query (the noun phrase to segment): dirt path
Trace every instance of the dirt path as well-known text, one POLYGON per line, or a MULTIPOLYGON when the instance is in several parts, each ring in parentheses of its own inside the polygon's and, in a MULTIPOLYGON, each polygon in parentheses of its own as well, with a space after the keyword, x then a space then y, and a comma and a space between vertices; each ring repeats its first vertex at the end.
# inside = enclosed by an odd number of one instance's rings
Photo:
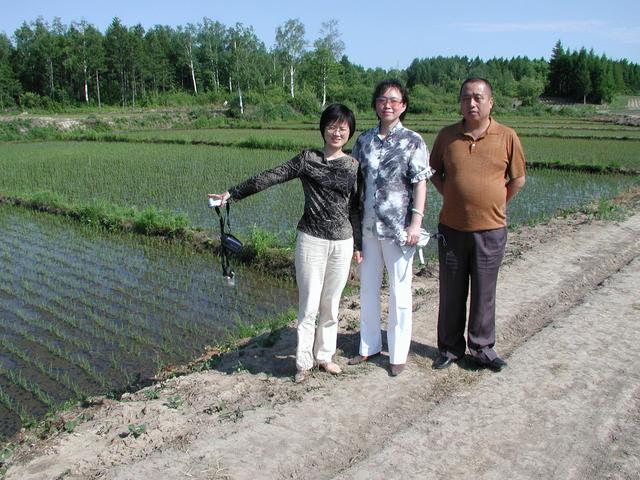
POLYGON ((470 389, 456 394, 386 442, 378 452, 334 478, 346 479, 395 478, 463 478, 473 471, 473 478, 539 478, 552 479, 640 478, 640 351, 637 347, 640 341, 640 257, 630 263, 585 297, 582 303, 554 321, 511 354, 509 368, 499 375, 486 376, 470 389))
MULTIPOLYGON (((6 479, 125 479, 386 478, 457 478, 470 475, 485 478, 637 478, 640 470, 640 328, 640 212, 621 223, 590 222, 579 216, 519 231, 510 238, 509 254, 499 282, 497 351, 509 361, 509 368, 498 374, 476 370, 464 362, 440 373, 429 368, 435 353, 437 281, 430 275, 416 276, 414 344, 407 371, 397 378, 388 376, 386 356, 367 366, 347 367, 339 378, 318 372, 304 385, 292 384, 294 334, 292 329, 275 338, 258 338, 244 350, 224 359, 218 369, 169 380, 118 402, 106 401, 83 412, 93 417, 77 426, 72 434, 62 433, 17 451, 6 475, 6 479), (129 430, 144 425, 145 432, 136 438, 129 430)), ((357 348, 357 332, 351 328, 357 316, 357 300, 348 300, 344 308, 338 362, 344 365, 357 348)))

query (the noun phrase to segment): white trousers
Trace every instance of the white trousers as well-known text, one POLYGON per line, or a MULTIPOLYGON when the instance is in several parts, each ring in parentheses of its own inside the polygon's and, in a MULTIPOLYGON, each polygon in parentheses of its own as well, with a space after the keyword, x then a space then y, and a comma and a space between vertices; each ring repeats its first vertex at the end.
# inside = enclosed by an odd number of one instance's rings
POLYGON ((341 240, 324 240, 298 231, 295 259, 296 277, 299 293, 299 307, 297 321, 297 331, 298 341, 296 355, 296 365, 298 370, 307 370, 312 368, 314 363, 325 363, 331 361, 336 350, 339 304, 341 295, 348 278, 353 250, 353 239, 341 240))
POLYGON ((382 348, 381 321, 381 300, 380 293, 383 275, 383 269, 386 265, 389 284, 389 304, 387 336, 390 364, 402 364, 406 363, 411 341, 412 327, 412 271, 413 251, 404 255, 398 244, 390 240, 381 240, 364 237, 363 242, 363 260, 360 266, 360 295, 361 299, 360 334, 360 355, 370 356, 380 352, 382 348))

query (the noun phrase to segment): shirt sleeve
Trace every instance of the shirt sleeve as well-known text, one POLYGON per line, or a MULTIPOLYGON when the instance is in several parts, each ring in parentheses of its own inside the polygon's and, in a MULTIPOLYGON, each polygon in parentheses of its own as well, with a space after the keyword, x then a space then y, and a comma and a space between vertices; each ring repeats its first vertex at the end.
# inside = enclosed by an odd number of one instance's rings
POLYGON ((428 180, 433 175, 433 171, 429 165, 429 152, 425 143, 421 136, 416 133, 417 138, 415 147, 409 162, 409 177, 411 183, 417 183, 423 180, 428 180))
POLYGON ((436 174, 440 176, 444 173, 444 165, 442 155, 442 133, 439 133, 434 142, 432 151, 429 157, 429 161, 433 174, 436 174))
POLYGON ((351 156, 357 160, 359 163, 361 160, 359 156, 361 152, 361 145, 362 133, 356 140, 354 144, 351 152, 351 156))
POLYGON ((235 200, 240 200, 254 194, 264 190, 274 185, 286 182, 292 179, 299 177, 303 167, 303 162, 304 152, 281 165, 264 171, 244 181, 228 190, 231 196, 235 200))
POLYGON ((510 179, 517 178, 525 176, 525 160, 523 148, 518 136, 514 132, 512 135, 510 149, 510 155, 508 171, 508 175, 510 179))

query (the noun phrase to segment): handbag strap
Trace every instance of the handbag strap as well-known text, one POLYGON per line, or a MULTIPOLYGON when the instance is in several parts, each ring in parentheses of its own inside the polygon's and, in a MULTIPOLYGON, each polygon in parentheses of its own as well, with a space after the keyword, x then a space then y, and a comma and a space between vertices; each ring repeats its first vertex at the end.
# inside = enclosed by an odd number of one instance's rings
POLYGON ((225 223, 230 230, 230 206, 228 202, 226 204, 226 216, 221 210, 219 206, 214 207, 219 218, 220 228, 221 250, 221 264, 223 275, 229 281, 231 281, 235 275, 230 265, 229 252, 223 240, 227 232, 225 232, 225 223))
POLYGON ((230 206, 228 201, 225 205, 226 211, 226 215, 222 213, 222 212, 219 206, 215 206, 215 210, 219 218, 221 235, 225 233, 225 222, 230 231, 230 206))

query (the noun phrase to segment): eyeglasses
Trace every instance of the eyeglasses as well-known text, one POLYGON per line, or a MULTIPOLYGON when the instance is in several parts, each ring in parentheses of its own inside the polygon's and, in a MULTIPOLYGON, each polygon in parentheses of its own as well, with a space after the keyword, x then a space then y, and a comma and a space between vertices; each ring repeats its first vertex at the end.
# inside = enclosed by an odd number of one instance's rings
POLYGON ((401 98, 391 97, 377 97, 376 100, 376 104, 380 106, 382 106, 388 103, 391 107, 396 107, 403 103, 403 101, 401 98))
POLYGON ((326 127, 326 131, 331 134, 339 133, 341 135, 346 135, 349 133, 349 129, 343 127, 341 128, 333 126, 326 127))

